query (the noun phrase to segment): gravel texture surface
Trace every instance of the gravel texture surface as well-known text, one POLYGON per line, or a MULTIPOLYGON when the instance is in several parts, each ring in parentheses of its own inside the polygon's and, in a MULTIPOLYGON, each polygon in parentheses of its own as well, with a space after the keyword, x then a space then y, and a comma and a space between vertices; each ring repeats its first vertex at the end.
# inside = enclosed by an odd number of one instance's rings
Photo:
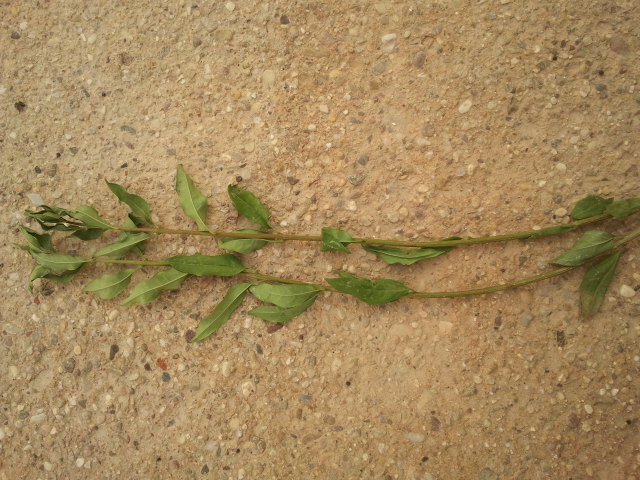
MULTIPOLYGON (((209 200, 209 225, 228 230, 249 226, 231 207, 225 188, 232 183, 251 190, 269 207, 274 226, 284 232, 317 234, 323 225, 344 229, 356 236, 425 239, 510 232, 565 223, 574 203, 590 193, 621 198, 639 195, 640 87, 640 4, 636 1, 545 0, 421 1, 122 2, 53 0, 45 2, 0 2, 0 156, 6 172, 0 178, 2 237, 0 336, 0 479, 49 479, 120 478, 513 480, 518 479, 640 479, 639 413, 640 372, 640 271, 638 241, 624 255, 600 313, 587 322, 579 319, 578 271, 514 291, 464 299, 402 300, 383 306, 368 306, 346 296, 325 293, 307 312, 278 329, 246 314, 258 301, 249 298, 216 335, 198 344, 188 343, 199 320, 213 309, 231 284, 228 279, 191 278, 147 307, 127 307, 83 293, 82 285, 111 269, 93 264, 67 285, 36 280, 32 294, 26 289, 33 261, 16 247, 24 210, 42 202, 67 208, 89 203, 114 223, 127 213, 104 184, 106 178, 149 200, 156 221, 170 228, 195 228, 180 209, 174 190, 176 164, 181 163, 209 200)), ((418 290, 450 290, 481 287, 540 273, 578 234, 563 237, 456 249, 448 255, 407 267, 387 265, 355 246, 350 255, 318 252, 317 243, 273 244, 243 258, 247 264, 271 274, 319 282, 342 268, 362 276, 395 278, 418 290)), ((148 258, 217 250, 211 240, 176 236, 149 243, 148 258)), ((56 243, 62 251, 86 253, 84 242, 66 239, 56 243)), ((608 225, 625 232, 638 222, 633 218, 608 225)))

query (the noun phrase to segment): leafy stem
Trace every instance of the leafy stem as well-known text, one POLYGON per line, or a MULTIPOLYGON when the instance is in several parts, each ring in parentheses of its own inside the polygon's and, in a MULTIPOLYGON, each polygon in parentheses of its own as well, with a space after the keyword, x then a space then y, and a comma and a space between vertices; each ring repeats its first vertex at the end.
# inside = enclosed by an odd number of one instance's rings
POLYGON ((501 284, 467 290, 418 292, 396 280, 383 278, 372 280, 341 271, 337 277, 325 278, 323 283, 311 283, 267 274, 245 266, 238 255, 256 251, 270 242, 291 241, 320 242, 320 251, 350 253, 348 245, 356 243, 388 264, 410 265, 446 254, 456 247, 520 239, 525 240, 564 234, 579 227, 612 218, 621 219, 640 212, 640 198, 614 200, 591 195, 579 201, 570 213, 571 222, 546 228, 500 235, 462 238, 452 237, 434 241, 403 241, 351 236, 347 231, 323 226, 320 235, 285 234, 274 230, 271 225, 268 210, 253 193, 232 185, 228 187, 229 198, 239 214, 257 226, 259 230, 247 228, 230 232, 211 229, 207 225, 208 201, 182 167, 177 166, 176 189, 182 211, 197 225, 198 230, 164 228, 154 224, 148 202, 117 184, 107 182, 107 187, 131 210, 122 225, 117 226, 103 219, 92 206, 81 206, 73 210, 42 205, 39 210, 24 212, 41 226, 43 234, 23 225, 18 228, 27 244, 18 247, 29 253, 37 263, 29 278, 29 289, 37 278, 66 283, 91 263, 110 264, 129 267, 115 272, 106 273, 86 284, 84 290, 105 299, 115 298, 126 290, 140 267, 162 267, 155 274, 134 284, 122 305, 149 304, 164 291, 180 289, 188 276, 242 277, 244 281, 232 284, 214 310, 200 321, 193 341, 199 341, 214 333, 226 323, 248 294, 265 303, 249 311, 251 315, 269 322, 287 322, 310 308, 322 291, 348 294, 370 305, 381 305, 403 298, 451 298, 485 294, 516 288, 561 275, 582 266, 587 266, 580 288, 581 310, 585 316, 594 315, 600 308, 626 244, 640 237, 640 228, 619 236, 603 230, 586 231, 565 251, 551 261, 559 267, 544 273, 501 284), (219 249, 230 253, 214 255, 193 254, 172 256, 159 260, 144 259, 145 244, 151 238, 162 234, 207 236, 216 238, 219 249), (84 241, 95 240, 108 230, 120 231, 115 241, 101 247, 87 258, 57 252, 50 232, 61 231, 84 241), (125 258, 134 253, 138 258, 125 258))

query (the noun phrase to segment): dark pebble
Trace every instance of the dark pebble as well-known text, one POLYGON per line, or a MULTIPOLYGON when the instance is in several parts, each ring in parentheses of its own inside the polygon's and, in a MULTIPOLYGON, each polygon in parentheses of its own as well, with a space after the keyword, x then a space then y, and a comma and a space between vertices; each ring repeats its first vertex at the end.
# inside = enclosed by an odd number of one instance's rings
POLYGON ((207 464, 206 464, 202 467, 201 472, 201 474, 208 474, 210 470, 207 464))
POLYGON ((368 155, 360 155, 357 161, 360 165, 365 165, 369 162, 369 158, 368 155))
POLYGON ((300 180, 296 178, 291 176, 288 176, 287 178, 287 182, 291 185, 296 185, 299 181, 300 180))
POLYGON ((433 416, 431 418, 431 427, 432 431, 436 432, 440 430, 441 424, 441 422, 437 417, 433 416))
POLYGON ((604 84, 597 84, 595 87, 595 89, 599 92, 605 91, 607 88, 608 87, 604 84))
POLYGON ((163 372, 162 377, 161 377, 163 382, 169 382, 171 378, 170 374, 167 372, 163 372))
POLYGON ((119 350, 119 346, 115 344, 112 344, 110 347, 109 360, 113 360, 115 356, 119 350))
POLYGON ((263 354, 263 348, 260 344, 256 344, 256 352, 259 354, 263 354))
POLYGON ((132 134, 136 134, 136 130, 132 127, 127 125, 123 125, 120 127, 121 131, 123 131, 132 134))
POLYGON ((281 323, 271 323, 273 324, 269 324, 266 328, 267 333, 273 333, 279 330, 285 326, 281 323))
POLYGON ((15 31, 11 33, 10 37, 13 39, 20 39, 21 37, 20 33, 15 31))
POLYGON ((126 168, 128 167, 128 163, 126 162, 120 165, 120 167, 121 169, 126 168))
POLYGON ((286 25, 290 23, 289 19, 287 15, 281 15, 280 18, 280 23, 284 25, 286 25))
POLYGON ((424 65, 426 58, 426 56, 424 52, 420 52, 415 55, 414 60, 414 66, 417 68, 422 68, 424 65))
POLYGON ((36 171, 34 172, 38 174, 42 172, 41 168, 38 166, 36 166, 34 170, 36 171))
POLYGON ((312 396, 310 395, 302 394, 304 395, 300 395, 300 400, 304 402, 308 402, 312 400, 312 396))
POLYGON ((19 101, 15 103, 14 102, 14 106, 18 112, 22 112, 26 109, 26 105, 24 102, 20 101, 19 101))
POLYGON ((195 331, 194 331, 190 329, 184 333, 184 337, 187 343, 191 342, 191 341, 195 336, 195 331))
POLYGON ((74 370, 76 366, 76 362, 75 358, 71 357, 70 357, 63 362, 63 366, 64 370, 68 373, 72 373, 74 370))
POLYGON ((69 151, 74 155, 76 155, 78 151, 78 148, 76 147, 69 147, 69 151))

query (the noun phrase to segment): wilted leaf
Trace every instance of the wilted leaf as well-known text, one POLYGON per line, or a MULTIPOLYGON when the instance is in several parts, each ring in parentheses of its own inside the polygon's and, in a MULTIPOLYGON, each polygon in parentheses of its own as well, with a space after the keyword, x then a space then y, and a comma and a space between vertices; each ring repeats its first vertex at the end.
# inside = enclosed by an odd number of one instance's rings
POLYGON ((149 303, 157 298, 161 291, 179 289, 189 273, 181 272, 173 268, 169 268, 160 272, 145 280, 137 284, 132 290, 128 298, 121 305, 144 304, 149 303))
POLYGON ((422 248, 412 249, 402 249, 398 248, 364 245, 363 248, 368 251, 376 255, 387 263, 390 264, 394 264, 411 265, 419 261, 426 259, 435 258, 448 252, 455 247, 422 248))
POLYGON ((570 215, 573 220, 580 220, 605 213, 608 205, 612 203, 614 199, 608 199, 595 195, 590 195, 577 202, 570 215))
POLYGON ((398 299, 410 293, 411 289, 399 282, 389 279, 380 279, 373 281, 367 279, 359 278, 345 272, 339 272, 340 278, 326 278, 327 283, 339 292, 351 295, 369 304, 376 305, 388 303, 398 299))
POLYGON ((251 285, 251 283, 240 283, 230 287, 224 297, 211 314, 201 320, 196 330, 196 334, 191 341, 196 342, 202 340, 217 331, 223 325, 227 322, 231 315, 238 307, 244 298, 247 290, 251 285))
POLYGON ((572 248, 550 262, 565 266, 577 266, 582 264, 591 258, 605 252, 613 247, 615 237, 607 232, 603 231, 587 231, 574 244, 572 248))
POLYGON ((24 226, 19 226, 19 229, 28 244, 27 249, 29 251, 36 251, 48 253, 54 253, 55 249, 52 242, 52 238, 50 234, 40 234, 29 228, 24 226))
POLYGON ((181 208, 188 217, 195 221, 201 231, 210 231, 206 224, 206 220, 208 205, 206 198, 198 191, 193 182, 183 169, 182 165, 178 165, 176 177, 176 190, 178 194, 181 208))
POLYGON ((346 253, 351 253, 346 246, 351 243, 357 243, 350 234, 343 230, 326 227, 321 228, 321 251, 340 251, 346 253))
POLYGON ((133 214, 148 224, 153 226, 153 222, 151 218, 150 209, 148 203, 141 197, 137 195, 129 193, 125 188, 117 184, 106 181, 109 188, 117 197, 122 202, 129 206, 133 214))
POLYGON ((288 307, 283 307, 275 305, 269 306, 260 306, 253 309, 248 312, 249 314, 270 322, 287 322, 305 311, 315 302, 318 293, 317 292, 303 302, 288 307))
POLYGON ((149 235, 145 233, 132 233, 127 235, 122 239, 105 246, 97 251, 94 255, 95 257, 106 256, 117 259, 117 258, 121 258, 125 255, 134 247, 149 238, 149 235))
POLYGON ((289 308, 300 304, 317 295, 319 291, 317 287, 307 284, 265 284, 252 286, 249 291, 259 299, 266 302, 272 303, 280 307, 289 308))
POLYGON ((589 268, 585 274, 581 283, 580 289, 581 307, 583 313, 587 318, 598 312, 609 286, 613 278, 621 253, 617 252, 600 261, 589 268))
POLYGON ((87 227, 100 229, 104 230, 108 229, 112 229, 115 227, 110 224, 100 217, 97 211, 93 208, 89 206, 80 206, 76 210, 68 212, 70 216, 84 223, 87 227))
POLYGON ((269 215, 266 208, 257 198, 254 194, 247 190, 244 190, 234 185, 228 185, 228 194, 233 204, 240 214, 242 215, 252 222, 257 224, 264 228, 268 229, 272 228, 268 222, 269 215))
POLYGON ((188 256, 176 256, 167 258, 164 260, 172 266, 176 270, 198 276, 232 276, 241 273, 245 268, 237 257, 230 254, 225 254, 214 256, 209 256, 196 254, 188 256))
POLYGON ((79 257, 55 253, 31 252, 31 254, 36 260, 38 264, 54 272, 61 271, 69 271, 78 269, 81 265, 90 261, 91 260, 79 257))
POLYGON ((88 283, 83 290, 87 292, 92 292, 103 299, 111 299, 120 294, 123 290, 127 288, 131 280, 131 276, 138 269, 134 268, 130 268, 113 274, 106 274, 88 283))
POLYGON ((629 216, 640 211, 640 198, 632 198, 613 202, 608 205, 606 211, 616 218, 624 218, 629 216))
MULTIPOLYGON (((261 239, 255 238, 249 238, 245 239, 241 238, 223 237, 218 240, 218 245, 221 249, 233 251, 239 253, 248 253, 259 249, 264 246, 268 242, 273 242, 274 240, 261 239)), ((233 231, 237 233, 252 233, 256 234, 265 233, 257 230, 249 229, 240 229, 233 231)))

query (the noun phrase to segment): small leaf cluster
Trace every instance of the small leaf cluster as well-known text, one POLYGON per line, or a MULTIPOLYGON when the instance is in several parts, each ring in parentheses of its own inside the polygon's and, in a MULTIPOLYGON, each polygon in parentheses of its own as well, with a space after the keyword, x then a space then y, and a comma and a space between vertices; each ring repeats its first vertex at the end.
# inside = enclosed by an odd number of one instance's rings
MULTIPOLYGON (((273 230, 268 210, 252 192, 231 184, 226 192, 237 213, 257 226, 228 232, 218 232, 207 225, 208 201, 180 164, 177 168, 175 187, 181 209, 197 226, 195 233, 214 236, 224 253, 216 255, 197 254, 172 256, 157 261, 144 258, 146 242, 159 235, 183 232, 162 228, 154 223, 149 204, 141 197, 112 182, 106 182, 109 189, 130 211, 119 226, 104 220, 92 206, 82 206, 72 210, 44 205, 25 214, 38 224, 42 233, 25 226, 18 227, 27 245, 18 246, 29 253, 36 263, 29 280, 29 290, 38 278, 67 283, 88 264, 102 263, 127 266, 120 271, 110 272, 88 282, 83 289, 103 299, 113 299, 128 289, 136 273, 144 267, 161 268, 157 272, 135 284, 121 305, 146 305, 165 291, 180 289, 190 276, 242 277, 244 281, 232 285, 212 312, 201 320, 192 341, 200 341, 214 333, 226 323, 249 293, 264 304, 250 310, 249 314, 268 322, 287 322, 310 308, 323 290, 350 295, 370 305, 382 305, 404 297, 451 296, 485 293, 484 289, 455 292, 417 292, 397 280, 383 278, 372 280, 341 271, 335 278, 326 278, 323 284, 306 283, 262 274, 245 266, 240 256, 265 247, 268 243, 303 238, 320 243, 320 251, 350 253, 349 245, 356 244, 388 264, 409 265, 444 255, 461 245, 519 238, 524 239, 563 234, 584 224, 611 218, 625 218, 640 211, 640 197, 616 201, 591 195, 578 202, 571 213, 571 223, 517 234, 471 239, 452 237, 433 242, 402 242, 354 237, 346 231, 329 227, 322 228, 319 236, 288 236, 273 230), (84 241, 96 240, 109 230, 118 231, 116 240, 99 248, 88 258, 58 252, 53 243, 52 232, 65 232, 84 241)), ((551 262, 564 267, 558 273, 584 265, 588 266, 580 288, 582 310, 587 317, 598 311, 614 274, 625 244, 640 235, 640 229, 622 237, 601 230, 584 231, 572 247, 551 262)), ((514 287, 528 283, 526 279, 514 283, 514 287)), ((486 292, 497 290, 487 287, 486 292)))

